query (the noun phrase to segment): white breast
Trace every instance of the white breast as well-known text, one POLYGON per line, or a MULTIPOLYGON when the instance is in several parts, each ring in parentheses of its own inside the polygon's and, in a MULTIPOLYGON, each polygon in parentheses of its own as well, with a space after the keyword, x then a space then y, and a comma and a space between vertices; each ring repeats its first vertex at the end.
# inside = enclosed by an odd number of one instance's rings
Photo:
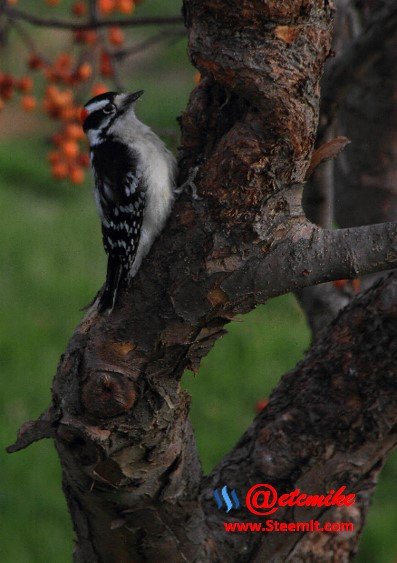
POLYGON ((130 109, 128 113, 128 119, 117 120, 108 132, 130 146, 134 156, 138 158, 137 166, 147 189, 146 200, 140 239, 135 260, 130 271, 130 278, 134 277, 138 270, 143 259, 149 251, 154 240, 163 228, 171 211, 174 198, 174 191, 176 172, 176 159, 156 134, 136 117, 134 110, 130 109))
POLYGON ((140 239, 135 259, 130 272, 130 278, 134 277, 138 270, 143 259, 149 251, 155 239, 164 227, 172 208, 174 197, 174 192, 176 165, 175 157, 166 148, 162 142, 151 130, 149 134, 135 138, 131 146, 138 158, 139 167, 142 173, 142 178, 146 187, 146 201, 140 239))

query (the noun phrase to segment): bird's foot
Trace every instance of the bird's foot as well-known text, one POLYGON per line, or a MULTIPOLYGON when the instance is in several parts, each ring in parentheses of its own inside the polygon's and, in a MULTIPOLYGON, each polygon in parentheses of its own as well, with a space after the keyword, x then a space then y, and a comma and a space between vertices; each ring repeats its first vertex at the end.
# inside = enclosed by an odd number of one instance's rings
POLYGON ((192 198, 196 200, 201 200, 202 198, 198 195, 196 186, 194 181, 197 175, 199 169, 199 165, 192 168, 186 181, 175 189, 175 194, 178 195, 184 192, 190 191, 192 198))

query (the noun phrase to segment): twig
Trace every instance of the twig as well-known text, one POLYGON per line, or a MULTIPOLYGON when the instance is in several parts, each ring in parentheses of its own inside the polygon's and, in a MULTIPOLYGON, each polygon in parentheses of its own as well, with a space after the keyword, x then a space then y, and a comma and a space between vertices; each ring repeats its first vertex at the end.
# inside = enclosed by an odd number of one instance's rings
MULTIPOLYGON (((2 47, 6 46, 7 42, 8 21, 5 18, 1 18, 0 23, 0 47, 2 47)), ((0 16, 4 13, 7 5, 6 0, 0 0, 0 16)))
POLYGON ((14 453, 27 447, 34 442, 47 438, 54 438, 56 433, 57 426, 61 415, 57 408, 50 406, 37 420, 24 423, 19 430, 16 442, 5 449, 9 453, 14 453))
POLYGON ((186 35, 184 30, 171 29, 169 30, 164 30, 146 39, 141 42, 134 45, 129 48, 123 49, 113 53, 114 59, 123 59, 128 57, 133 56, 143 51, 149 47, 155 44, 164 40, 168 37, 179 38, 186 35))
POLYGON ((45 64, 50 65, 50 61, 45 56, 41 54, 36 44, 30 34, 21 26, 19 22, 9 18, 8 20, 10 25, 16 32, 18 34, 30 53, 37 54, 39 57, 45 64))
POLYGON ((93 29, 112 26, 128 27, 132 27, 156 25, 163 25, 182 24, 183 20, 181 16, 158 17, 138 17, 122 19, 96 19, 91 18, 85 22, 76 22, 71 20, 52 18, 44 18, 7 5, 4 8, 4 12, 10 18, 25 21, 33 25, 44 27, 49 27, 62 29, 79 30, 93 29))

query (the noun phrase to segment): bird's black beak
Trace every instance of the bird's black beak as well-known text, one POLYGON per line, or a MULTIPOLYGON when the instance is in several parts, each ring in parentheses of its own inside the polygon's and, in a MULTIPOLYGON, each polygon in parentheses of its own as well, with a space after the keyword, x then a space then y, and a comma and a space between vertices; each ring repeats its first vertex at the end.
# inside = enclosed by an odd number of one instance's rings
POLYGON ((145 91, 141 90, 130 94, 128 94, 123 103, 124 107, 126 108, 133 104, 133 103, 141 97, 144 92, 145 91))

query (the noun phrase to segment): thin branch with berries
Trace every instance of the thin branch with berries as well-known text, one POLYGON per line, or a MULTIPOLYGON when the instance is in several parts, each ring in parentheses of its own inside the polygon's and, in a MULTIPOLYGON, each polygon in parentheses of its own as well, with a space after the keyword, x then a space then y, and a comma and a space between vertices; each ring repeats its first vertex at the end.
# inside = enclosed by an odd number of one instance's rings
POLYGON ((183 24, 183 20, 181 16, 160 17, 139 17, 121 19, 117 18, 112 19, 108 18, 96 19, 91 18, 84 22, 77 22, 70 20, 65 20, 54 18, 44 18, 10 6, 6 4, 3 9, 4 14, 13 19, 23 21, 36 26, 75 31, 84 31, 92 29, 105 28, 112 26, 127 27, 160 26, 166 25, 183 24))
MULTIPOLYGON (((0 69, 0 110, 17 95, 21 94, 21 106, 26 112, 41 111, 58 125, 58 130, 51 136, 52 147, 47 156, 53 178, 59 181, 69 181, 75 184, 83 183, 89 162, 86 142, 80 127, 80 115, 83 102, 88 98, 115 89, 122 91, 124 87, 119 66, 122 61, 139 53, 158 43, 181 37, 183 31, 176 25, 183 22, 180 16, 139 18, 134 13, 138 0, 76 0, 71 7, 71 13, 77 19, 71 21, 54 18, 43 18, 15 7, 13 2, 6 0, 0 4, 0 14, 5 33, 12 30, 28 50, 27 66, 31 74, 18 77, 0 69), (69 30, 74 49, 69 52, 63 51, 53 59, 40 45, 40 41, 33 38, 28 25, 69 30), (128 46, 126 32, 140 26, 161 26, 163 30, 128 46), (41 106, 34 94, 37 86, 44 80, 45 86, 44 100, 41 106)), ((45 0, 54 11, 60 4, 60 0, 45 0)))

